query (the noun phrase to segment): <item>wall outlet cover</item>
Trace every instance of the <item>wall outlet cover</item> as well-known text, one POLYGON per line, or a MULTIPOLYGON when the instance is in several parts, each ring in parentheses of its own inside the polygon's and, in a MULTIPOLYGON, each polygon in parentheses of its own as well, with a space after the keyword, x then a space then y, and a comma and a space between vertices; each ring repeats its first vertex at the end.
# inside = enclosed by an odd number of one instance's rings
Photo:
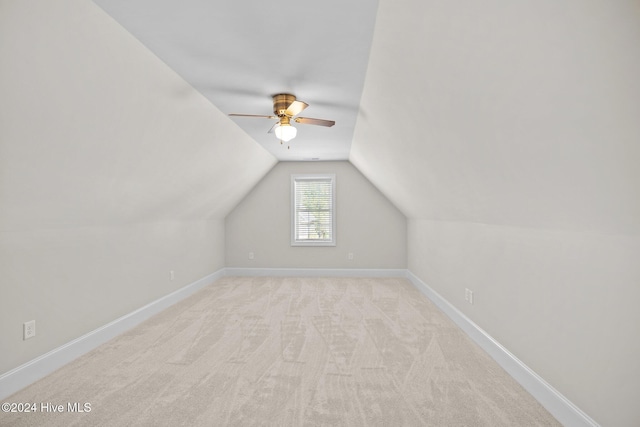
POLYGON ((25 322, 23 325, 23 340, 26 340, 35 336, 36 335, 35 326, 35 320, 30 320, 32 321, 25 322))

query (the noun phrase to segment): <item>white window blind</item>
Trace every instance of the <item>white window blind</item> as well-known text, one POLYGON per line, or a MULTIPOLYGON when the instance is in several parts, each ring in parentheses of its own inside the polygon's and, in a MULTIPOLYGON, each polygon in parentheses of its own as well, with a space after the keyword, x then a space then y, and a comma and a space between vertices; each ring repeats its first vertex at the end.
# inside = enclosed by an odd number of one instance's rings
POLYGON ((302 246, 306 245, 310 246, 319 245, 331 246, 335 245, 335 175, 292 175, 292 245, 302 246))

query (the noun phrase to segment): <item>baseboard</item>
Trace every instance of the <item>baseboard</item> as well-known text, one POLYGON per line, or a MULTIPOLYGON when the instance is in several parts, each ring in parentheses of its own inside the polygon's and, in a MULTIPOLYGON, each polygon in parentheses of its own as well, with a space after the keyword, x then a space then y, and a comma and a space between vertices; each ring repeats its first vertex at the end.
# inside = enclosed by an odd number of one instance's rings
POLYGON ((14 369, 0 376, 0 400, 5 398, 97 347, 192 294, 198 290, 224 276, 339 277, 405 277, 449 317, 472 339, 551 413, 559 421, 565 426, 599 427, 597 423, 572 403, 446 300, 412 273, 404 269, 315 269, 275 268, 224 268, 140 308, 41 356, 14 369))
POLYGON ((407 270, 403 269, 341 269, 319 268, 233 268, 227 267, 225 270, 225 276, 251 276, 296 277, 406 277, 407 270))
POLYGON ((187 297, 207 285, 224 276, 224 269, 221 269, 169 294, 109 323, 24 364, 0 376, 0 399, 4 399, 14 393, 40 379, 113 338, 137 325, 163 310, 187 297))
POLYGON ((472 339, 553 415, 561 423, 567 427, 600 427, 597 423, 538 375, 512 354, 477 325, 411 272, 407 271, 407 277, 417 289, 418 289, 449 317, 472 339))

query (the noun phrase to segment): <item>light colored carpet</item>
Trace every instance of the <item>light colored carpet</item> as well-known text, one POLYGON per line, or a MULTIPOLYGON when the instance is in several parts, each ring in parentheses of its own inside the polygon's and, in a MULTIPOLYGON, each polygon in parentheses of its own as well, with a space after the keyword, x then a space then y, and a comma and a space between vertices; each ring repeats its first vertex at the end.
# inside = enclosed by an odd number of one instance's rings
POLYGON ((64 413, 41 412, 21 414, 0 414, 1 426, 65 426, 80 425, 129 426, 137 425, 168 426, 272 425, 277 426, 551 426, 561 425, 500 367, 404 278, 265 278, 225 277, 154 317, 7 399, 6 402, 41 402, 64 405, 64 413), (90 403, 90 412, 68 413, 67 403, 90 403))

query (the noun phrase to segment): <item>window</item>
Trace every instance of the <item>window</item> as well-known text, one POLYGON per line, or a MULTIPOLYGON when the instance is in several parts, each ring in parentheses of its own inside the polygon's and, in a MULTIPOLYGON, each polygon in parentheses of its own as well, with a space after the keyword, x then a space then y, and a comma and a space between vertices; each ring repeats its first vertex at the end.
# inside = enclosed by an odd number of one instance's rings
POLYGON ((335 175, 326 175, 292 175, 291 179, 292 191, 292 229, 291 246, 335 246, 335 175))

